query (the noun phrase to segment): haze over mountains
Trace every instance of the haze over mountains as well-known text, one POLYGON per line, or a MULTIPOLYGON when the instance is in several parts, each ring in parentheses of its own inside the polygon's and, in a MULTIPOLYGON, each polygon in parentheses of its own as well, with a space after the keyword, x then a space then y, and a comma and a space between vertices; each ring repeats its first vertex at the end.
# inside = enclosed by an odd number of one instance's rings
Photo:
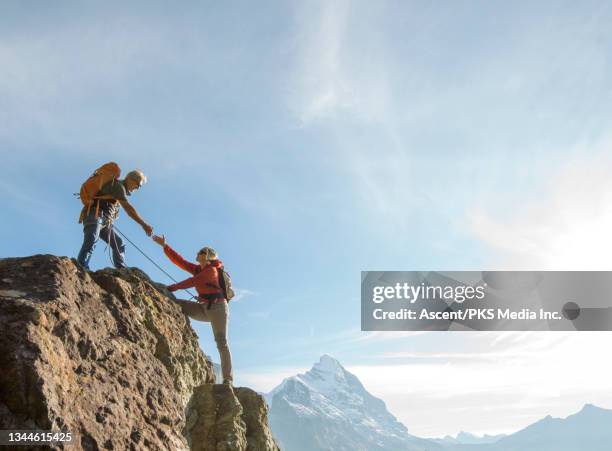
POLYGON ((479 437, 463 431, 456 437, 448 436, 442 439, 422 439, 408 433, 408 429, 388 411, 384 402, 369 393, 355 375, 346 370, 337 360, 328 355, 323 355, 317 363, 306 373, 287 378, 278 386, 265 396, 270 408, 269 422, 272 430, 282 449, 288 451, 347 450, 442 451, 609 451, 612 447, 612 411, 586 404, 581 411, 564 419, 547 417, 513 434, 479 437))
POLYGON ((490 435, 486 434, 484 436, 480 437, 470 433, 462 431, 454 437, 448 435, 441 439, 431 439, 435 442, 444 445, 471 444, 486 444, 493 443, 506 436, 505 434, 494 435, 490 435))
POLYGON ((492 444, 484 445, 459 445, 447 447, 452 451, 609 451, 612 447, 612 411, 587 404, 578 413, 571 415, 564 419, 548 416, 537 422, 515 433, 503 438, 492 444))

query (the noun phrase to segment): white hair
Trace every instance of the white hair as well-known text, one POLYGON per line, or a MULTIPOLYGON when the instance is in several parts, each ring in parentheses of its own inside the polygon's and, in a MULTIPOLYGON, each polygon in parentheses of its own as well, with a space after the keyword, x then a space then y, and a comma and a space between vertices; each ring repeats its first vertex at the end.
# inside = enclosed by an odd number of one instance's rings
POLYGON ((145 184, 147 182, 147 178, 145 174, 141 171, 137 169, 132 171, 131 171, 127 174, 125 178, 133 180, 141 186, 145 184))

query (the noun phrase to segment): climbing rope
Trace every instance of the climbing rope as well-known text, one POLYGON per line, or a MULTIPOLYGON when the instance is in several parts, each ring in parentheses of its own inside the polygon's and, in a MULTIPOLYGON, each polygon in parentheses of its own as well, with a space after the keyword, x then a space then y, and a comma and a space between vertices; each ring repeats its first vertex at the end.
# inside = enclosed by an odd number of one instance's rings
MULTIPOLYGON (((113 236, 113 230, 115 230, 133 246, 146 258, 156 267, 174 282, 176 283, 179 282, 175 279, 143 251, 122 232, 113 224, 109 224, 109 235, 113 236)), ((197 297, 187 289, 184 289, 192 298, 197 299, 197 297)), ((116 240, 115 242, 115 248, 116 246, 116 240)))

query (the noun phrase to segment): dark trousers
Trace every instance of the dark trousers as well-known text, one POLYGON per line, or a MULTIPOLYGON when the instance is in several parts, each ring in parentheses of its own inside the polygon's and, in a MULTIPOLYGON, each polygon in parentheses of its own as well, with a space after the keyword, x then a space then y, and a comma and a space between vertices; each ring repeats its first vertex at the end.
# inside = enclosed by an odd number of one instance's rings
POLYGON ((112 251, 112 255, 113 263, 116 268, 122 268, 126 266, 124 260, 125 246, 121 237, 116 234, 112 227, 112 224, 106 224, 102 218, 95 218, 92 213, 84 219, 83 226, 84 237, 82 246, 77 258, 77 261, 88 270, 90 260, 97 242, 100 238, 109 245, 112 251))

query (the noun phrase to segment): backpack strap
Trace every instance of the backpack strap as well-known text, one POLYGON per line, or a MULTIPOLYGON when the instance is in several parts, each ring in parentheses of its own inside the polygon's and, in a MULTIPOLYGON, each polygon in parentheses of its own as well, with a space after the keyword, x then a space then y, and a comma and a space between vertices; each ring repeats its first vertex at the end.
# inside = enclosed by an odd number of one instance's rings
MULTIPOLYGON (((200 295, 200 298, 207 299, 207 310, 211 308, 212 301, 216 299, 225 299, 228 303, 227 296, 225 280, 223 274, 224 272, 222 268, 217 268, 218 276, 218 282, 221 289, 222 293, 206 295, 200 295)), ((214 284, 208 283, 205 284, 213 288, 218 288, 214 284)))
POLYGON ((98 218, 99 216, 100 200, 115 201, 117 200, 111 195, 102 195, 100 196, 95 196, 92 200, 92 202, 84 206, 81 212, 79 219, 79 223, 82 223, 85 217, 88 216, 95 202, 96 208, 95 213, 95 217, 98 218))
POLYGON ((222 268, 217 268, 219 283, 219 285, 222 290, 224 296, 227 300, 227 290, 224 275, 224 269, 222 268))
POLYGON ((221 268, 217 268, 218 276, 218 286, 213 284, 214 283, 208 283, 204 284, 212 288, 220 288, 222 291, 223 296, 227 299, 227 292, 224 275, 224 270, 221 268))

